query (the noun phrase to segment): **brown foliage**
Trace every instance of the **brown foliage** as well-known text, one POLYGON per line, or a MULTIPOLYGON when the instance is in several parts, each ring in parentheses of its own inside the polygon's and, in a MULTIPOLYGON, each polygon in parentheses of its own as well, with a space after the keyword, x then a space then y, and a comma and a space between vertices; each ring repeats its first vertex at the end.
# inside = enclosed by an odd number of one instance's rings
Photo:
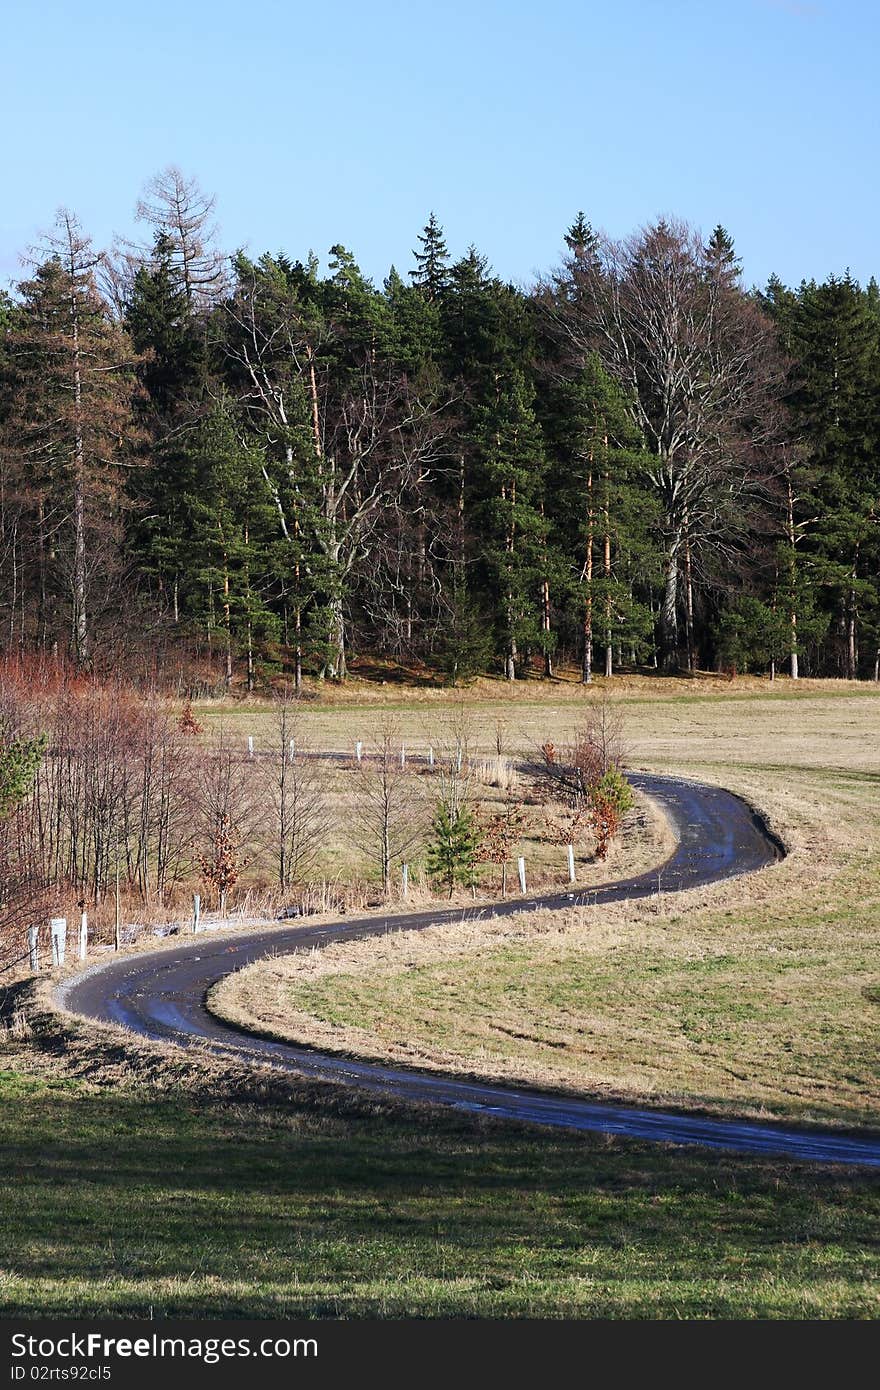
POLYGON ((481 808, 476 816, 481 838, 480 847, 477 853, 477 861, 494 864, 501 868, 501 886, 502 894, 506 893, 506 869, 518 844, 529 832, 531 819, 509 790, 502 808, 499 812, 490 813, 481 808))
POLYGON ((216 828, 214 840, 209 853, 201 852, 197 853, 197 862, 205 880, 217 892, 221 914, 225 912, 228 894, 235 886, 238 881, 241 869, 247 863, 239 857, 237 843, 233 840, 228 816, 222 815, 216 828))
POLYGON ((203 732, 203 726, 197 721, 192 708, 191 700, 188 699, 178 721, 178 727, 185 733, 189 735, 197 735, 203 732))
POLYGON ((619 830, 621 818, 618 809, 610 799, 600 794, 594 794, 591 809, 591 816, 595 840, 595 856, 600 861, 606 858, 612 840, 619 830))
POLYGON ((574 811, 588 807, 592 790, 611 766, 620 770, 626 758, 622 718, 619 708, 604 696, 591 703, 587 717, 574 731, 571 742, 560 750, 550 741, 541 746, 541 761, 533 771, 545 796, 560 800, 574 811))

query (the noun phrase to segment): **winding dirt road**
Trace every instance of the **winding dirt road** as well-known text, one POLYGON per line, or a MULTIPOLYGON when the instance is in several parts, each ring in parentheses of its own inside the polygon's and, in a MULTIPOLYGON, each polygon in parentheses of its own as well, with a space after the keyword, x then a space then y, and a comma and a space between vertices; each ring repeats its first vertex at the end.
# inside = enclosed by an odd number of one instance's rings
POLYGON ((128 1028, 142 1037, 181 1045, 206 1044, 219 1053, 274 1066, 309 1078, 341 1082, 369 1091, 537 1124, 611 1133, 638 1139, 700 1145, 757 1154, 776 1154, 803 1161, 880 1166, 880 1140, 869 1137, 593 1102, 569 1095, 477 1082, 350 1059, 245 1034, 208 1013, 205 1002, 208 990, 225 975, 268 954, 308 950, 334 942, 482 917, 507 915, 537 907, 555 909, 649 897, 659 892, 669 893, 757 870, 782 857, 782 848, 747 804, 727 791, 680 779, 632 774, 632 784, 661 804, 676 833, 677 848, 661 869, 595 888, 506 901, 490 906, 414 913, 387 919, 373 917, 314 926, 272 927, 221 940, 205 934, 181 940, 179 947, 120 959, 92 968, 59 986, 58 1001, 71 1012, 128 1028))

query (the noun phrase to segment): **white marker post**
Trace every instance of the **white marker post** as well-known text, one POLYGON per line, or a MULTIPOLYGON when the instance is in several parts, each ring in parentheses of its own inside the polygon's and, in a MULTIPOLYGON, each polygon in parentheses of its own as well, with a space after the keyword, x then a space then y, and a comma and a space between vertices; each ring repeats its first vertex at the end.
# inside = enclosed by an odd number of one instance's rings
POLYGON ((402 743, 400 753, 400 765, 402 769, 405 768, 406 760, 406 754, 405 747, 402 743))
POLYGON ((518 859, 518 870, 520 889, 524 895, 526 892, 526 880, 525 859, 521 855, 518 859))
POLYGON ((356 761, 360 764, 362 760, 362 756, 363 746, 361 741, 356 741, 355 747, 356 761))
POLYGON ((434 768, 434 751, 432 746, 430 746, 428 752, 429 767, 434 768))
POLYGON ((88 914, 84 909, 81 913, 79 936, 79 960, 84 961, 87 957, 88 933, 88 914))
POLYGON ((254 740, 253 736, 248 736, 248 755, 250 759, 254 759, 254 740))
POLYGON ((63 966, 65 959, 67 924, 66 918, 62 917, 50 918, 50 930, 53 967, 63 966))
POLYGON ((462 768, 462 749, 459 745, 457 752, 457 772, 461 774, 462 768))
POLYGON ((404 899, 408 898, 409 877, 408 864, 403 862, 402 867, 402 895, 404 899))
POLYGON ((292 763, 295 761, 295 741, 292 737, 289 741, 289 762, 292 763))
POLYGON ((572 884, 576 881, 575 874, 575 870, 574 851, 573 847, 570 843, 567 848, 569 880, 572 884))
POLYGON ((33 973, 37 973, 39 969, 38 948, 38 935, 39 929, 35 926, 28 927, 28 940, 29 962, 30 969, 33 973))
POLYGON ((197 933, 200 929, 200 895, 196 893, 193 896, 193 934, 197 933))

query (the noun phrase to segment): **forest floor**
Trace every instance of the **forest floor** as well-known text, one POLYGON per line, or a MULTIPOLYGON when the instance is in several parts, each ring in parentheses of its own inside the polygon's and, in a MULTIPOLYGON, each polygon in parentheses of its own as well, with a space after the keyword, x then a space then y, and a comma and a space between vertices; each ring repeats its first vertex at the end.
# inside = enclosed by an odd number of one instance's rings
MULTIPOLYGON (((876 1318, 880 1192, 872 1174, 581 1134, 558 1134, 356 1097, 340 1086, 310 1086, 92 1027, 49 1011, 39 990, 25 984, 9 994, 0 1046, 0 1121, 7 1179, 0 1207, 0 1314, 6 1316, 375 1317, 876 1318)), ((876 949, 880 918, 880 698, 875 690, 823 682, 795 688, 780 680, 775 688, 693 691, 663 682, 623 697, 631 764, 720 782, 756 802, 792 850, 777 868, 687 895, 546 920, 538 916, 426 943, 426 955, 402 934, 384 938, 378 956, 364 949, 280 986, 286 1018, 342 1033, 355 1026, 365 1051, 415 1044, 421 1060, 633 1097, 639 1095, 731 1112, 860 1125, 879 1123, 874 1079, 880 988, 876 949)), ((438 698, 438 713, 452 722, 473 710, 474 746, 493 754, 502 718, 511 758, 529 742, 563 741, 586 701, 581 690, 570 701, 438 698)), ((347 702, 306 709, 312 747, 348 749, 383 709, 347 702)), ((272 716, 266 704, 209 711, 243 736, 269 732, 272 716)), ((418 737, 424 712, 416 699, 402 713, 407 737, 418 737)))

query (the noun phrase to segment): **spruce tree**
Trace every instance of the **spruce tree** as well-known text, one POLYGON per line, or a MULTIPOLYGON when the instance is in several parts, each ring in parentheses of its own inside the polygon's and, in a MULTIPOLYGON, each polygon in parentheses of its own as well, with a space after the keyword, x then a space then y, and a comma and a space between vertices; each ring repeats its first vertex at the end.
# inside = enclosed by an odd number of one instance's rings
POLYGON ((440 299, 449 281, 449 255, 443 234, 443 230, 432 211, 428 221, 418 239, 422 248, 413 252, 417 267, 410 272, 410 277, 429 302, 436 302, 440 299))

